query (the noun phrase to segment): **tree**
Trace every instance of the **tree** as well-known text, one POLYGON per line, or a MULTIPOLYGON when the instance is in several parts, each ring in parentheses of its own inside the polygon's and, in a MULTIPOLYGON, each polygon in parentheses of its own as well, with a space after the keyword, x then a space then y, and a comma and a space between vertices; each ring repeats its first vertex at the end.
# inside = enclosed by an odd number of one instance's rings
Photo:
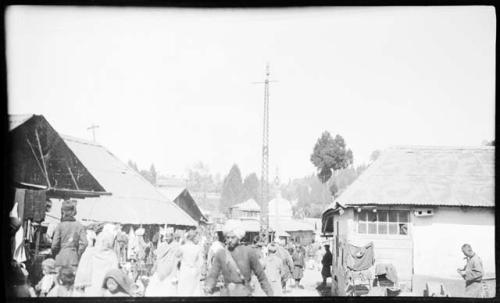
POLYGON ((157 182, 157 174, 154 164, 151 164, 150 168, 149 173, 151 179, 151 183, 156 186, 157 182))
POLYGON ((318 171, 318 177, 322 183, 326 183, 331 177, 334 171, 347 168, 353 161, 352 151, 350 149, 346 149, 346 145, 344 139, 339 134, 332 138, 329 132, 325 131, 319 139, 314 147, 313 153, 310 158, 311 162, 314 164, 318 171))
POLYGON ((332 196, 335 198, 338 192, 338 187, 336 183, 335 182, 331 182, 333 183, 331 184, 329 189, 332 196))
POLYGON ((128 166, 135 170, 137 172, 139 172, 139 170, 136 163, 131 160, 128 161, 128 166))
POLYGON ((250 198, 256 200, 254 201, 259 201, 259 193, 260 185, 259 180, 256 174, 257 173, 252 173, 245 177, 243 184, 243 196, 244 194, 243 200, 250 199, 250 198))
POLYGON ((146 170, 140 170, 140 172, 139 172, 146 180, 152 184, 153 184, 153 178, 150 171, 146 170))
POLYGON ((220 210, 224 212, 231 206, 243 201, 243 186, 240 169, 236 164, 234 164, 225 178, 223 182, 220 205, 220 210))
POLYGON ((370 157, 371 162, 373 162, 378 159, 379 155, 380 157, 380 151, 378 150, 374 150, 376 151, 373 151, 370 157))

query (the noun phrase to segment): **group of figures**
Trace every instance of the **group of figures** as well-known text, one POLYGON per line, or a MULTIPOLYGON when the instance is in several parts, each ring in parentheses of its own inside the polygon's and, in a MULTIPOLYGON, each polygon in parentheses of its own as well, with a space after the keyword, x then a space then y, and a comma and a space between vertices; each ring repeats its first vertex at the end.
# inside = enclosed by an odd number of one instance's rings
MULTIPOLYGON (((31 285, 28 278, 29 274, 23 265, 13 261, 12 267, 13 271, 12 295, 18 297, 51 297, 90 296, 95 297, 118 296, 199 296, 210 295, 233 296, 252 296, 259 287, 262 294, 270 296, 282 296, 286 290, 287 282, 293 279, 292 287, 302 288, 301 281, 311 249, 307 250, 301 245, 285 245, 278 243, 264 244, 256 239, 252 246, 239 243, 246 233, 236 224, 226 224, 222 233, 213 232, 209 234, 199 229, 193 229, 183 233, 176 232, 171 228, 164 228, 153 237, 153 241, 145 241, 143 227, 135 231, 124 232, 119 224, 105 224, 95 233, 85 227, 75 219, 76 211, 76 203, 70 200, 63 202, 61 209, 61 221, 51 233, 51 256, 42 262, 43 277, 35 285, 31 285)), ((328 249, 322 258, 323 266, 322 274, 325 280, 330 272, 331 254, 328 249)), ((12 233, 16 232, 16 226, 12 226, 12 233)))

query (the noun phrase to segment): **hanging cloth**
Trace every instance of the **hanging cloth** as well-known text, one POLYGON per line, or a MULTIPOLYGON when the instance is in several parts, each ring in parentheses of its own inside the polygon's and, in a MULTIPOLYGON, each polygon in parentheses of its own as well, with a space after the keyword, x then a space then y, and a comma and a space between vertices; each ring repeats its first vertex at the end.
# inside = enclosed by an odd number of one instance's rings
MULTIPOLYGON (((24 262, 27 260, 25 251, 24 242, 24 229, 22 224, 16 233, 14 239, 14 243, 13 259, 19 263, 24 262)), ((19 219, 18 210, 18 203, 16 202, 10 213, 10 216, 19 219)))
POLYGON ((365 270, 369 268, 373 265, 375 261, 374 256, 374 246, 373 242, 367 243, 367 245, 360 247, 349 244, 347 244, 348 253, 346 263, 347 261, 347 266, 350 270, 357 271, 361 271, 365 270))

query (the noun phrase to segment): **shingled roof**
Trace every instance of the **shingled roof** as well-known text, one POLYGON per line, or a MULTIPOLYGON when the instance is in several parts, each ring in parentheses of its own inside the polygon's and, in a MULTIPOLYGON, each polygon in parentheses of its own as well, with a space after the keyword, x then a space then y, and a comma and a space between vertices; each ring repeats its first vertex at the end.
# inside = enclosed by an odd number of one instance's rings
POLYGON ((378 159, 369 166, 370 167, 334 201, 342 206, 381 205, 451 206, 490 207, 495 207, 494 190, 494 147, 425 147, 408 146, 389 148, 381 153, 378 159))

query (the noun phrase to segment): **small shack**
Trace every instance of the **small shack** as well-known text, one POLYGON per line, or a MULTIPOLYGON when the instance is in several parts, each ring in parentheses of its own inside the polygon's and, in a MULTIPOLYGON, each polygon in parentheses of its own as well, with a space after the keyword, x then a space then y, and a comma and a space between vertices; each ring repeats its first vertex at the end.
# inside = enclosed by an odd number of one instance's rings
POLYGON ((173 188, 158 187, 157 189, 167 198, 172 201, 187 213, 191 216, 191 218, 200 224, 204 225, 208 224, 208 220, 204 214, 203 214, 198 205, 187 188, 183 188, 179 189, 173 188))
MULTIPOLYGON (((461 249, 462 244, 469 243, 482 260, 486 278, 495 276, 495 210, 494 187, 494 147, 419 147, 392 147, 381 153, 378 159, 325 210, 322 216, 322 232, 330 240, 333 257, 332 275, 336 283, 332 283, 333 294, 346 295, 346 262, 350 259, 348 245, 363 246, 371 242, 374 246, 375 265, 379 263, 390 263, 395 267, 401 287, 422 296, 427 282, 437 282, 443 284, 451 296, 463 297, 465 285, 455 270, 464 266, 465 262, 461 249)), ((495 279, 490 286, 490 297, 495 291, 495 279)))

